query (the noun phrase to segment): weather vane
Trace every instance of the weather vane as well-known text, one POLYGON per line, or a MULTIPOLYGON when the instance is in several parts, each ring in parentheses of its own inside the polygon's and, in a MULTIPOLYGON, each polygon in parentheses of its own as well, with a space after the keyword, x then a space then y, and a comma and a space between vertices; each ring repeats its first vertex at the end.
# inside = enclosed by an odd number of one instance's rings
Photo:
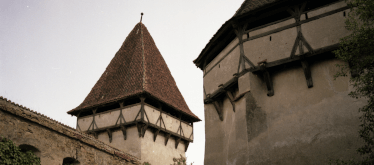
POLYGON ((140 22, 142 22, 143 11, 141 14, 141 18, 140 22))

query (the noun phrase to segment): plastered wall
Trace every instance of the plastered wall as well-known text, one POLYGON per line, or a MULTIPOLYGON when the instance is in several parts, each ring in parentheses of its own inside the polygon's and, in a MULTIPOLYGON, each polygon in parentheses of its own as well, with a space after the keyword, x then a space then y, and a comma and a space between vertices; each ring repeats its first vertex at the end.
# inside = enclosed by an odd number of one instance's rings
MULTIPOLYGON (((337 71, 336 64, 344 64, 336 59, 325 59, 309 61, 313 84, 313 88, 308 88, 303 69, 300 65, 290 65, 270 72, 274 90, 274 96, 267 96, 267 87, 261 74, 255 74, 248 72, 240 77, 238 81, 239 91, 235 96, 245 95, 235 102, 236 111, 232 111, 232 105, 226 96, 223 102, 223 121, 221 121, 213 104, 205 104, 205 129, 206 133, 205 158, 204 164, 210 165, 229 164, 282 164, 286 165, 293 164, 303 165, 312 164, 328 164, 329 160, 359 158, 355 150, 362 144, 358 136, 359 118, 358 108, 362 107, 365 103, 366 99, 354 99, 349 97, 348 93, 353 90, 349 83, 349 77, 333 79, 337 71)), ((269 62, 290 57, 291 51, 297 35, 297 28, 294 27, 256 39, 244 42, 244 55, 254 64, 265 59, 269 62)), ((301 31, 306 40, 314 50, 338 43, 339 39, 350 33, 344 29, 344 10, 301 25, 301 31)), ((216 64, 211 71, 205 74, 204 81, 204 87, 206 94, 211 94, 217 89, 219 84, 223 84, 233 77, 231 72, 213 72, 220 68, 216 64)), ((308 13, 309 19, 345 6, 344 2, 340 2, 312 11, 308 13)), ((239 55, 232 53, 225 57, 216 56, 215 61, 220 61, 221 68, 238 68, 239 60, 234 60, 226 66, 222 66, 223 61, 228 61, 239 55)), ((249 37, 286 25, 294 23, 292 19, 249 33, 249 37)), ((304 47, 304 53, 308 49, 304 47)), ((296 55, 300 54, 298 49, 296 55)))
POLYGON ((176 140, 174 137, 170 137, 166 146, 165 145, 165 135, 161 132, 157 137, 155 142, 153 139, 154 135, 152 131, 151 130, 147 130, 145 134, 144 138, 141 139, 142 159, 143 162, 148 162, 152 164, 153 165, 165 165, 173 164, 173 158, 180 158, 181 154, 184 158, 185 156, 185 143, 182 141, 179 142, 177 149, 175 147, 176 140))

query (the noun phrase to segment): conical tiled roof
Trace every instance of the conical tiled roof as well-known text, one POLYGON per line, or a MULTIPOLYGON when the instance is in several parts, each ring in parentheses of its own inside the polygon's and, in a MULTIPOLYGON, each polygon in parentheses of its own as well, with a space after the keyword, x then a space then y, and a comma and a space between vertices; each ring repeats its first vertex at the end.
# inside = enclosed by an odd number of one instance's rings
POLYGON ((74 114, 78 111, 117 101, 136 95, 144 93, 150 95, 171 106, 175 109, 192 117, 197 121, 201 120, 190 111, 175 82, 166 64, 153 39, 145 26, 140 21, 134 28, 127 37, 123 44, 102 75, 83 102, 76 108, 67 112, 70 114, 74 114))

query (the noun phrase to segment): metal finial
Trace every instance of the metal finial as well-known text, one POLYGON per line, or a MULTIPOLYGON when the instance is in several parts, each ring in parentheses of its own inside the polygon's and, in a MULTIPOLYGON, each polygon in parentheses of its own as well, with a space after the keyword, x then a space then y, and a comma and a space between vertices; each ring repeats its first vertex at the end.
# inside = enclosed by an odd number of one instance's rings
POLYGON ((142 22, 143 12, 141 14, 141 18, 140 22, 142 22))

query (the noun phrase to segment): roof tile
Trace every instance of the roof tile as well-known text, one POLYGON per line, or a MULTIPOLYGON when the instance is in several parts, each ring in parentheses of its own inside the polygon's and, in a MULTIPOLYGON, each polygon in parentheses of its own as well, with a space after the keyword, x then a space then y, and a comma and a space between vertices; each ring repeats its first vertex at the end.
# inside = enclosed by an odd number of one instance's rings
POLYGON ((176 109, 185 113, 198 120, 201 120, 190 111, 175 82, 161 54, 156 46, 154 41, 144 24, 138 23, 127 37, 119 50, 97 82, 83 102, 76 108, 67 112, 72 115, 74 112, 108 103, 117 101, 135 95, 143 93, 147 93, 170 105, 176 109))

